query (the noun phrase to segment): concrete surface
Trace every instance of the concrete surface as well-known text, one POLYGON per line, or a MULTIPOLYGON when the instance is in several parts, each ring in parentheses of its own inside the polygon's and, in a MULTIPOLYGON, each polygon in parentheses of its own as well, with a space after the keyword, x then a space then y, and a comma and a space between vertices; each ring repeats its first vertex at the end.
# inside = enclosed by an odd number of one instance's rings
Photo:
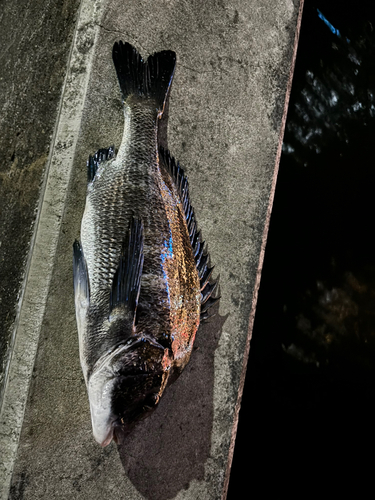
POLYGON ((31 6, 28 0, 2 0, 0 11, 0 59, 1 63, 0 86, 0 149, 1 153, 0 172, 0 401, 1 405, 3 381, 5 377, 17 312, 18 300, 26 268, 37 213, 39 193, 43 186, 43 174, 47 166, 51 140, 56 120, 67 61, 70 50, 79 0, 52 1, 34 0, 31 6))
POLYGON ((52 146, 51 161, 20 317, 12 363, 0 420, 0 445, 4 451, 2 465, 3 499, 99 499, 111 497, 125 499, 218 499, 224 497, 237 416, 239 391, 244 376, 257 291, 280 146, 284 105, 292 61, 299 2, 290 0, 272 0, 187 2, 180 0, 155 3, 148 0, 128 2, 126 6, 118 0, 82 0, 55 138, 52 146), (79 362, 72 287, 72 241, 78 236, 85 198, 87 157, 98 148, 120 143, 123 120, 121 101, 111 57, 112 44, 119 38, 134 44, 144 56, 157 50, 174 49, 179 59, 169 102, 168 147, 187 171, 196 215, 220 280, 221 301, 214 319, 200 328, 191 362, 176 383, 169 388, 155 413, 137 427, 124 447, 109 446, 103 450, 92 439, 88 401, 79 362))

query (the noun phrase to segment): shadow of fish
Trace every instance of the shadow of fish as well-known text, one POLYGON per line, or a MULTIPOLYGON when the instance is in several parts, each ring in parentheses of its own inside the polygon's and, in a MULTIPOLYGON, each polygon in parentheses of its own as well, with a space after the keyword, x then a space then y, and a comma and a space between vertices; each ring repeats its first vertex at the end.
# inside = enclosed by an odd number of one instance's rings
POLYGON ((88 160, 88 183, 86 204, 81 227, 81 244, 75 240, 73 251, 75 302, 81 364, 88 392, 94 438, 104 447, 114 440, 119 443, 139 420, 150 414, 156 407, 166 387, 177 378, 188 362, 200 320, 205 319, 209 308, 217 299, 211 297, 217 283, 209 283, 212 270, 199 233, 190 201, 187 179, 179 165, 158 143, 158 122, 162 115, 174 73, 176 57, 173 51, 164 51, 151 55, 145 62, 131 45, 120 41, 113 46, 113 58, 123 98, 125 117, 123 140, 116 156, 114 147, 99 150, 88 160))

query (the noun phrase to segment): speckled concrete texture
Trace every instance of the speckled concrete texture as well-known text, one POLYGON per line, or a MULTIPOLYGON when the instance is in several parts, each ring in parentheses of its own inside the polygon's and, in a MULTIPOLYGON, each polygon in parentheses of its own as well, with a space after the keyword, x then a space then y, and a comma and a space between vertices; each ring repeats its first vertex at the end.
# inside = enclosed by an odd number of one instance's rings
POLYGON ((45 310, 10 492, 9 499, 96 499, 109 498, 158 500, 175 499, 221 499, 223 494, 234 421, 254 294, 259 273, 259 262, 272 189, 287 85, 290 74, 299 2, 290 0, 208 1, 129 1, 110 0, 101 3, 102 14, 97 24, 97 42, 86 41, 93 51, 91 71, 82 116, 45 310), (163 140, 187 172, 197 219, 220 281, 221 300, 214 319, 200 327, 191 361, 177 382, 168 389, 156 412, 137 427, 124 446, 111 445, 103 450, 93 441, 88 401, 79 362, 72 288, 72 243, 79 233, 86 192, 86 158, 98 148, 120 143, 123 123, 121 99, 111 58, 112 44, 119 39, 130 42, 145 56, 157 50, 172 49, 177 53, 177 67, 169 101, 168 122, 163 124, 163 140))
POLYGON ((31 3, 25 0, 2 0, 0 10, 0 60, 1 64, 0 83, 0 149, 1 153, 0 172, 0 401, 6 369, 20 292, 37 213, 39 192, 43 184, 43 176, 48 160, 51 141, 58 111, 60 97, 75 24, 79 0, 51 1, 35 0, 31 3))
POLYGON ((13 345, 11 351, 11 361, 6 379, 0 411, 0 495, 6 497, 22 425, 28 393, 38 347, 42 321, 44 317, 61 225, 80 126, 82 113, 92 61, 93 47, 98 31, 95 21, 100 3, 93 1, 82 3, 75 30, 73 48, 70 52, 62 92, 63 97, 57 111, 56 124, 51 142, 51 149, 46 165, 46 178, 43 188, 37 217, 36 230, 32 240, 24 287, 22 287, 13 345))

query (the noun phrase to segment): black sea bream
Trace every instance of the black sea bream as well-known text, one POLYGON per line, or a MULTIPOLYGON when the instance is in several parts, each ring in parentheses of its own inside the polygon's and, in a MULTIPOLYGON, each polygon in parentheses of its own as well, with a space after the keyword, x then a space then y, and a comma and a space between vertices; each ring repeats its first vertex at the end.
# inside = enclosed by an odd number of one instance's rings
POLYGON ((123 140, 116 155, 113 147, 98 150, 88 161, 88 183, 86 204, 81 227, 81 244, 76 240, 73 248, 75 301, 79 340, 80 359, 88 392, 94 438, 104 447, 113 439, 119 443, 137 421, 150 414, 157 405, 167 385, 174 381, 189 361, 199 322, 207 317, 207 310, 216 300, 211 295, 216 285, 209 282, 212 269, 208 264, 208 255, 204 251, 189 198, 187 178, 177 162, 158 146, 158 122, 162 115, 174 73, 176 57, 173 51, 164 51, 151 55, 145 62, 131 45, 120 41, 113 46, 113 58, 123 98, 125 115, 123 140))

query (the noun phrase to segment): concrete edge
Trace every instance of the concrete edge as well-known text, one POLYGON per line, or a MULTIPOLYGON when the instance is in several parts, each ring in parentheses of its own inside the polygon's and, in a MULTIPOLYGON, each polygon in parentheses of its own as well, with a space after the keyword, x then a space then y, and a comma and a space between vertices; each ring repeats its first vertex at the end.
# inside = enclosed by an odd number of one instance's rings
POLYGON ((266 246, 273 204, 278 174, 288 110, 294 72, 304 5, 304 0, 300 0, 294 43, 293 52, 286 92, 282 119, 277 150, 273 177, 266 217, 265 225, 262 237, 262 242, 254 290, 253 292, 252 303, 249 321, 248 332, 245 347, 237 400, 234 412, 233 423, 226 471, 225 472, 222 500, 226 499, 227 495, 233 458, 241 403, 245 381, 251 341, 260 284, 266 246))
POLYGON ((41 192, 38 212, 28 258, 25 275, 18 305, 18 313, 12 337, 12 349, 9 359, 0 410, 0 499, 8 500, 11 479, 19 442, 28 395, 38 346, 40 330, 44 315, 55 257, 56 248, 60 232, 60 228, 75 152, 85 98, 91 71, 94 48, 98 37, 102 0, 82 0, 73 34, 73 40, 67 63, 67 70, 62 89, 60 102, 49 157, 47 162, 44 183, 41 192))

